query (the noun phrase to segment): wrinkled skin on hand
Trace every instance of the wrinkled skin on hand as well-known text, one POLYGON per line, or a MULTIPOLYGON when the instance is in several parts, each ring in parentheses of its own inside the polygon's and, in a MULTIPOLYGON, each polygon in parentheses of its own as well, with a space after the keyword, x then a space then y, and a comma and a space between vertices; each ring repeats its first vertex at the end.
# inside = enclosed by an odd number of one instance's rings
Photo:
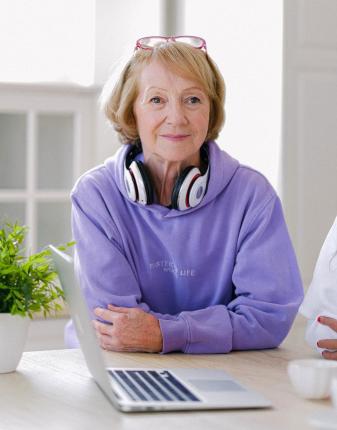
POLYGON ((105 322, 94 320, 93 323, 101 347, 106 350, 121 352, 158 352, 162 351, 163 343, 162 336, 158 319, 152 315, 138 308, 133 308, 117 307, 109 304, 107 309, 97 307, 94 311, 95 315, 105 322))

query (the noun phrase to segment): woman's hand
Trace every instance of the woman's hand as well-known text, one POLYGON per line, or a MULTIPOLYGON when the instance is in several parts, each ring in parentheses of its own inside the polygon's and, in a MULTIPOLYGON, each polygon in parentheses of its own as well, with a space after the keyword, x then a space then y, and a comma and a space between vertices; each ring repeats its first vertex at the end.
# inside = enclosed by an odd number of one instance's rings
POLYGON ((162 336, 158 319, 138 308, 133 308, 117 307, 112 305, 108 305, 108 309, 96 308, 94 312, 99 318, 107 322, 105 323, 95 320, 93 322, 101 347, 107 350, 123 352, 123 351, 134 352, 158 352, 162 351, 162 336))
MULTIPOLYGON (((325 348, 331 350, 336 350, 335 352, 327 351, 326 350, 322 352, 322 356, 327 359, 332 360, 337 360, 337 339, 322 339, 317 342, 317 346, 321 348, 325 348)), ((318 318, 318 322, 329 327, 333 330, 337 332, 337 320, 333 318, 321 316, 318 318)))

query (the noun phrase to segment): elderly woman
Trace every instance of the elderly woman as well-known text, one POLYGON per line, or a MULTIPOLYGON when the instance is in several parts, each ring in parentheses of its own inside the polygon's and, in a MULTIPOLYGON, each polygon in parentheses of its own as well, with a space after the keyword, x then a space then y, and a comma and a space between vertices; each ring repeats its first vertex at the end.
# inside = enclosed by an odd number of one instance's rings
MULTIPOLYGON (((115 351, 128 351, 204 353, 226 353, 230 351, 277 347, 287 334, 302 300, 302 286, 296 261, 283 216, 280 201, 268 181, 258 172, 241 164, 219 148, 215 141, 224 122, 224 82, 219 70, 207 53, 205 41, 198 37, 147 37, 137 41, 136 49, 106 101, 105 112, 124 142, 119 151, 102 165, 84 174, 76 184, 72 193, 72 221, 77 253, 76 269, 89 306, 95 317, 94 325, 102 348, 115 351)), ((67 346, 78 346, 71 323, 66 330, 67 346)))
POLYGON ((306 332, 306 339, 309 344, 320 352, 324 358, 328 359, 337 360, 337 217, 324 242, 317 261, 312 281, 310 285, 304 301, 300 307, 300 311, 308 320, 306 332))

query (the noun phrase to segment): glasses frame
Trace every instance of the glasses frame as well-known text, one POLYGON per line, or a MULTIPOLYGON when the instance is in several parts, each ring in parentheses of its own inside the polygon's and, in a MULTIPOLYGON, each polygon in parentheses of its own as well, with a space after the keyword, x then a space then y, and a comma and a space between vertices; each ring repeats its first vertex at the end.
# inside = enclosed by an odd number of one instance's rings
POLYGON ((179 42, 179 39, 192 38, 198 39, 202 43, 200 47, 198 46, 193 46, 192 44, 188 44, 196 49, 204 49, 207 54, 207 52, 206 41, 202 38, 198 36, 184 35, 182 36, 149 36, 143 37, 137 40, 136 42, 135 51, 139 49, 148 50, 152 50, 155 48, 147 46, 146 47, 142 45, 142 41, 145 39, 158 39, 158 41, 166 41, 166 43, 171 42, 169 41, 175 42, 179 42))

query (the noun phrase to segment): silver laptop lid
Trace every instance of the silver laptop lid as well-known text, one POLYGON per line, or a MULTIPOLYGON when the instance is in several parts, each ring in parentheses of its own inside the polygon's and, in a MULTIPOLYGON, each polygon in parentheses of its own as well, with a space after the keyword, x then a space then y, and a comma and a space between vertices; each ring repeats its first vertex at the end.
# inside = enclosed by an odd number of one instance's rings
MULTIPOLYGON (((49 244, 56 270, 59 276, 76 330, 81 347, 88 367, 97 384, 116 407, 125 411, 158 410, 203 409, 209 408, 214 409, 262 407, 267 407, 272 404, 260 395, 250 390, 245 389, 237 391, 232 389, 219 391, 217 398, 213 400, 207 397, 206 401, 196 402, 154 402, 139 402, 125 401, 122 395, 121 399, 117 393, 121 394, 121 389, 108 374, 106 369, 101 351, 89 314, 87 306, 75 276, 73 258, 49 244)), ((186 382, 186 377, 191 384, 195 379, 200 380, 200 370, 205 373, 205 369, 170 369, 180 380, 186 382)), ((207 379, 214 381, 214 379, 224 379, 228 384, 228 380, 233 380, 225 372, 217 370, 208 375, 207 379)))
MULTIPOLYGON (((52 254, 52 258, 61 283, 62 288, 65 294, 66 301, 69 306, 70 311, 85 360, 91 373, 100 387, 110 399, 112 394, 111 383, 109 380, 96 335, 91 321, 89 315, 88 309, 77 281, 74 270, 73 258, 50 244, 48 247, 52 254)), ((111 399, 116 401, 118 399, 111 399)))

